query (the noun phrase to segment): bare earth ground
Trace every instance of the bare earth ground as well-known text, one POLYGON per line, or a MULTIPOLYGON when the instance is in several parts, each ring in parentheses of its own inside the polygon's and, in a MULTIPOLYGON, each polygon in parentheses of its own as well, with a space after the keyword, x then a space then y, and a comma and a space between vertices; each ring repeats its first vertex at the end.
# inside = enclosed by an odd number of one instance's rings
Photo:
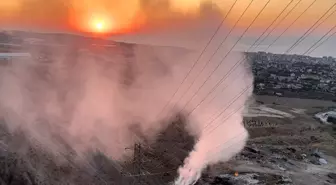
MULTIPOLYGON (((273 185, 271 184, 319 185, 336 184, 335 171, 336 173, 336 142, 335 127, 323 125, 313 118, 314 113, 321 111, 336 105, 335 103, 323 101, 273 97, 269 96, 259 96, 255 98, 258 103, 251 106, 252 111, 256 107, 265 106, 291 114, 291 117, 285 117, 281 118, 264 116, 260 117, 246 117, 245 124, 249 131, 250 135, 250 139, 247 146, 244 151, 228 164, 225 170, 220 166, 215 167, 211 171, 211 176, 218 176, 214 179, 210 178, 211 184, 266 184, 273 185), (233 176, 234 172, 239 172, 237 177, 233 176), (328 164, 323 163, 323 158, 328 164)), ((205 184, 205 179, 198 184, 205 184)), ((267 116, 275 116, 273 112, 267 116)))
MULTIPOLYGON (((251 106, 250 111, 246 114, 245 125, 249 129, 250 139, 243 152, 227 163, 209 167, 198 184, 239 185, 247 184, 266 185, 282 184, 309 185, 325 185, 336 184, 336 141, 332 126, 323 125, 312 117, 314 113, 335 106, 335 103, 322 101, 284 98, 264 96, 257 96, 255 104, 251 106), (239 172, 236 177, 233 172, 239 172)), ((159 138, 158 142, 147 146, 142 146, 137 154, 138 158, 131 159, 125 164, 118 164, 98 153, 93 154, 88 164, 80 165, 70 162, 72 156, 68 155, 69 161, 64 163, 56 163, 54 158, 29 143, 23 133, 8 134, 3 123, 0 132, 0 185, 43 184, 79 184, 83 185, 98 184, 115 184, 119 185, 136 184, 167 184, 172 181, 176 175, 176 170, 191 149, 193 141, 183 130, 180 126, 181 120, 166 130, 159 138)))

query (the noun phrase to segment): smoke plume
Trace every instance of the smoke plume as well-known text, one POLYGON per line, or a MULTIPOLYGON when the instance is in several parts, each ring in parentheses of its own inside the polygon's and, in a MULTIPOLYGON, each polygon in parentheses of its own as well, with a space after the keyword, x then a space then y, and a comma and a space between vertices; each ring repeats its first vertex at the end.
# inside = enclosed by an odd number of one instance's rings
MULTIPOLYGON (((107 41, 101 42, 106 45, 113 45, 110 50, 105 47, 94 46, 98 41, 93 40, 85 41, 72 40, 67 38, 59 39, 51 34, 42 36, 42 45, 25 45, 24 50, 29 51, 33 57, 29 59, 14 58, 9 65, 1 67, 0 96, 1 110, 11 131, 22 130, 29 135, 31 141, 46 148, 54 154, 59 156, 70 151, 80 156, 91 150, 99 150, 114 160, 119 161, 125 160, 132 155, 133 150, 128 150, 137 142, 154 142, 157 134, 167 127, 167 120, 172 120, 177 113, 182 112, 187 118, 187 129, 197 140, 193 150, 178 171, 179 175, 175 183, 179 185, 186 185, 195 183, 201 175, 203 169, 212 164, 227 161, 244 147, 248 135, 242 123, 242 114, 246 102, 252 91, 251 87, 253 79, 242 53, 231 52, 232 43, 229 38, 202 73, 199 73, 229 30, 223 26, 215 40, 201 58, 195 69, 181 86, 181 82, 199 55, 201 51, 192 51, 180 48, 122 44, 112 44, 107 41), (222 82, 215 91, 211 90, 221 79, 222 82), (212 70, 221 62, 216 71, 212 70), (182 88, 173 96, 178 87, 182 88)), ((195 30, 188 27, 179 26, 173 30, 175 34, 193 33, 195 30)), ((23 40, 32 36, 22 33, 23 40)), ((164 33, 169 36, 169 31, 164 33)))

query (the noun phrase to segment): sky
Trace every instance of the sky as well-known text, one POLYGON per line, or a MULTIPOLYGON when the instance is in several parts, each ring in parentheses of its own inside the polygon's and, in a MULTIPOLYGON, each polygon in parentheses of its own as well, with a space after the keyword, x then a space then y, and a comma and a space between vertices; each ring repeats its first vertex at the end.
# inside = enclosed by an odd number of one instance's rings
MULTIPOLYGON (((112 1, 108 0, 51 0, 47 1, 39 0, 11 0, 11 1, 0 1, 0 22, 3 27, 9 28, 79 33, 96 33, 101 32, 110 34, 112 38, 120 39, 119 35, 122 34, 122 39, 137 42, 150 43, 160 45, 168 45, 172 42, 182 47, 186 47, 185 43, 189 43, 188 47, 195 47, 193 42, 204 43, 213 33, 230 8, 236 0, 164 0, 160 1, 152 0, 116 0, 112 1), (202 4, 211 2, 216 6, 207 6, 207 9, 216 9, 220 15, 220 19, 212 20, 208 23, 200 22, 193 34, 186 33, 186 37, 174 34, 171 36, 160 32, 170 31, 179 27, 187 21, 194 26, 206 10, 202 4), (201 26, 205 24, 210 28, 208 29, 201 26), (134 35, 141 35, 141 39, 134 35), (161 35, 166 35, 164 40, 161 35)), ((259 37, 262 32, 268 27, 291 0, 254 0, 238 23, 236 23, 240 16, 248 6, 251 0, 237 0, 237 2, 226 19, 226 30, 235 25, 235 30, 231 33, 236 35, 238 39, 245 29, 249 28, 247 32, 241 40, 242 42, 238 48, 244 48, 249 47, 249 43, 259 37), (255 22, 249 27, 250 24, 267 2, 268 4, 255 22)), ((336 3, 334 0, 294 0, 282 15, 284 16, 294 6, 299 3, 276 28, 267 38, 265 43, 270 43, 290 25, 290 27, 273 46, 270 51, 280 52, 301 36, 327 11, 336 3), (309 9, 297 20, 301 13, 309 7, 309 9)), ((302 47, 304 46, 311 45, 320 39, 328 30, 334 26, 333 20, 336 20, 336 13, 333 14, 322 24, 302 43, 302 47)), ((328 41, 320 47, 326 49, 316 49, 321 51, 311 53, 317 55, 331 55, 335 56, 330 46, 335 42, 335 37, 331 37, 328 41)), ((335 7, 329 11, 331 12, 336 9, 335 7)), ((297 53, 301 53, 298 48, 297 53)))

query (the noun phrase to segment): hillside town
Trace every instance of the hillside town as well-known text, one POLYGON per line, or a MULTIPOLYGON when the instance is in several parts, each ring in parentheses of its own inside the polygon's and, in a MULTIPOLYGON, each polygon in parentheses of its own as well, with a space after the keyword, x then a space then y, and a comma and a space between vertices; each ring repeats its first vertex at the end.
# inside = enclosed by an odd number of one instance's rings
POLYGON ((332 57, 314 57, 298 55, 288 55, 276 54, 261 52, 255 53, 246 53, 247 57, 252 63, 252 68, 255 78, 255 86, 254 90, 257 95, 272 95, 288 97, 294 97, 314 99, 336 100, 335 94, 336 92, 336 69, 336 59, 332 57))

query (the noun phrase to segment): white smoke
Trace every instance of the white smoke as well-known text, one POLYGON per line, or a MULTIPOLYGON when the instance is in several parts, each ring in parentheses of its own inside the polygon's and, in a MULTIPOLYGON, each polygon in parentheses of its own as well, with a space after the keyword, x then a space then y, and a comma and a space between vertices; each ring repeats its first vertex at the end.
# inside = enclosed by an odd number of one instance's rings
MULTIPOLYGON (((221 69, 217 71, 219 73, 217 77, 214 73, 213 84, 217 84, 227 74, 228 74, 223 82, 214 93, 210 93, 208 100, 203 101, 205 96, 199 95, 191 102, 189 107, 192 113, 190 116, 193 121, 191 126, 198 139, 193 150, 185 161, 185 164, 179 170, 179 176, 175 183, 178 185, 187 185, 195 183, 200 177, 203 169, 204 169, 209 165, 221 162, 225 162, 242 150, 248 137, 248 134, 242 123, 243 119, 242 115, 247 101, 252 92, 252 88, 253 78, 248 68, 247 69, 244 61, 239 65, 235 65, 242 60, 241 55, 235 55, 223 61, 223 65, 221 69), (195 105, 200 105, 195 110, 195 105), (239 66, 232 70, 231 69, 235 66, 239 66), (202 100, 202 104, 198 103, 202 100)), ((209 88, 204 91, 209 92, 213 85, 209 88)), ((209 93, 204 93, 208 95, 209 93)))
MULTIPOLYGON (((187 185, 195 183, 200 177, 203 169, 212 164, 227 161, 244 147, 248 135, 242 123, 242 114, 246 101, 251 94, 253 78, 251 73, 246 66, 246 61, 236 65, 243 57, 241 53, 231 52, 226 56, 232 46, 229 38, 223 48, 216 54, 208 67, 198 76, 201 68, 210 57, 217 45, 212 45, 202 58, 185 83, 181 84, 182 80, 199 55, 199 51, 193 52, 181 49, 167 47, 118 45, 114 48, 107 50, 101 48, 94 52, 87 50, 91 45, 78 46, 74 43, 67 43, 63 46, 46 48, 42 47, 31 47, 25 48, 33 53, 39 53, 41 48, 48 52, 49 61, 45 62, 38 61, 35 57, 29 60, 23 59, 13 59, 10 66, 1 67, 0 97, 1 109, 8 125, 12 131, 19 129, 26 131, 34 142, 38 142, 57 155, 69 150, 63 145, 65 141, 79 156, 92 149, 98 149, 115 160, 122 160, 131 155, 129 148, 137 141, 153 141, 158 133, 168 125, 162 124, 162 120, 168 120, 181 110, 187 113, 188 123, 187 127, 189 132, 197 138, 197 142, 183 165, 179 170, 179 176, 174 184, 181 185, 187 185), (209 94, 210 90, 226 75, 222 84, 216 90, 209 94), (210 77, 199 92, 198 89, 211 73, 210 77), (171 99, 176 89, 182 87, 173 99, 171 99), (214 73, 213 70, 219 62, 223 62, 214 73), (195 83, 186 91, 196 77, 195 83)), ((45 38, 47 44, 65 44, 49 38, 45 38)), ((193 31, 186 28, 181 28, 181 32, 193 31)), ((223 39, 225 35, 219 35, 216 41, 223 39)), ((227 33, 227 29, 221 30, 227 33)))
MULTIPOLYGON (((64 49, 50 48, 49 62, 38 62, 34 57, 30 60, 22 59, 14 59, 8 67, 2 68, 0 90, 1 94, 0 98, 1 106, 7 122, 11 130, 22 129, 29 131, 32 138, 49 148, 55 153, 65 152, 61 144, 56 138, 59 136, 71 145, 79 154, 91 149, 99 149, 114 159, 121 159, 130 150, 125 150, 139 140, 131 128, 134 124, 140 126, 139 133, 143 132, 149 139, 161 130, 160 120, 157 116, 159 111, 157 106, 162 105, 168 101, 168 96, 163 95, 169 88, 169 81, 172 75, 170 71, 174 67, 172 63, 168 64, 168 58, 159 58, 155 60, 157 53, 152 54, 153 48, 144 46, 135 47, 127 46, 122 50, 121 46, 107 57, 101 57, 84 50, 65 52, 71 47, 64 49), (124 57, 123 50, 130 50, 133 56, 129 59, 124 57), (126 62, 131 62, 131 72, 127 72, 126 62), (130 80, 132 84, 127 84, 124 80, 130 80), (75 53, 76 57, 70 58, 75 53), (127 77, 128 74, 135 77, 127 77)), ((160 48, 153 51, 160 52, 160 48)))

